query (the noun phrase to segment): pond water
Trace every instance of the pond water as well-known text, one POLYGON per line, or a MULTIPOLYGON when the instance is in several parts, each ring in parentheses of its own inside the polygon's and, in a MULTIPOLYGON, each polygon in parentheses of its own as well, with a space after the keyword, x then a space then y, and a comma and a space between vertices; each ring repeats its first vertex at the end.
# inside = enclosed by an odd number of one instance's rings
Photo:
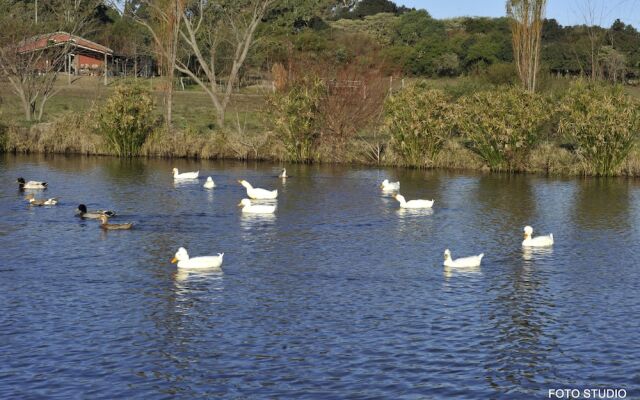
POLYGON ((545 398, 551 388, 625 388, 629 398, 640 398, 640 183, 625 179, 549 179, 541 176, 482 174, 327 166, 289 165, 286 184, 277 179, 278 164, 174 160, 119 160, 115 158, 0 155, 0 398, 205 398, 469 398, 478 399, 545 398), (279 189, 278 208, 274 217, 245 217, 236 205, 245 194, 240 177, 259 187, 279 189), (193 256, 225 252, 223 273, 179 273, 169 261, 181 245, 193 256), (400 180, 405 197, 435 199, 433 213, 399 211, 398 202, 380 192, 377 184, 385 178, 400 180), (135 221, 134 230, 103 232, 95 221, 83 221, 73 215, 78 204, 117 210, 116 222, 135 221), (28 208, 14 180, 19 177, 49 181, 49 189, 40 195, 61 197, 57 207, 28 208), (522 252, 522 227, 531 224, 538 234, 553 232, 556 243, 550 251, 522 252), (444 248, 452 249, 454 257, 485 253, 481 268, 461 273, 442 268, 444 248), (184 171, 201 170, 199 183, 175 186, 170 171, 175 166, 184 171), (201 187, 209 174, 219 187, 210 192, 201 187))

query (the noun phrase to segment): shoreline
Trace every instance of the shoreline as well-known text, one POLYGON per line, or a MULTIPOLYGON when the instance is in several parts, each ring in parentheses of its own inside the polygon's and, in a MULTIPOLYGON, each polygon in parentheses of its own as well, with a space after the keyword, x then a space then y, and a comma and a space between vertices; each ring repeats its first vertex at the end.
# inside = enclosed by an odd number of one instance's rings
POLYGON ((562 173, 539 170, 528 170, 500 171, 492 170, 487 167, 469 167, 437 165, 428 167, 419 167, 386 163, 372 163, 353 161, 318 161, 310 163, 304 163, 282 159, 261 157, 255 158, 251 157, 241 158, 229 156, 204 157, 191 155, 172 155, 146 154, 121 158, 116 155, 103 152, 90 153, 84 152, 30 151, 8 151, 0 150, 0 155, 17 157, 21 156, 64 157, 105 158, 109 159, 136 160, 166 160, 205 161, 232 162, 245 164, 252 163, 268 163, 280 166, 284 164, 292 165, 323 166, 335 166, 361 168, 394 169, 437 172, 464 173, 479 175, 522 176, 528 175, 547 178, 564 179, 588 178, 593 179, 633 179, 640 178, 640 173, 634 174, 625 173, 609 176, 600 176, 593 174, 562 173))

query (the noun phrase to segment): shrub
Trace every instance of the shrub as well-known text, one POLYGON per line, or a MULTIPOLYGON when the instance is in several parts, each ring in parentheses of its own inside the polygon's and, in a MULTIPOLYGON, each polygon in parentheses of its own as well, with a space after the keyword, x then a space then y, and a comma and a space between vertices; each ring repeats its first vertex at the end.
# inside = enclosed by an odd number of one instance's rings
POLYGON ((99 119, 100 130, 104 136, 111 150, 117 155, 123 157, 130 157, 136 155, 153 129, 154 123, 152 115, 153 107, 153 100, 148 90, 137 85, 131 84, 119 85, 107 101, 99 119))
POLYGON ((462 97, 458 103, 456 114, 458 130, 468 142, 469 147, 480 156, 492 170, 506 170, 511 171, 523 169, 527 156, 535 144, 539 141, 540 133, 549 119, 549 109, 547 100, 538 94, 531 94, 519 88, 514 87, 480 92, 462 97))
POLYGON ((391 146, 398 155, 402 164, 409 166, 420 167, 432 166, 436 156, 442 148, 444 143, 450 135, 452 128, 451 104, 448 96, 440 89, 427 89, 420 85, 413 85, 388 98, 385 104, 385 116, 384 127, 391 137, 391 146))
POLYGON ((320 107, 321 99, 326 89, 321 79, 317 77, 305 77, 299 81, 292 83, 286 92, 273 94, 268 100, 269 113, 277 136, 284 146, 288 156, 292 161, 303 162, 309 162, 313 160, 316 146, 320 137, 321 114, 320 107))
POLYGON ((495 85, 516 85, 519 81, 516 68, 515 68, 514 64, 508 63, 497 63, 491 65, 487 67, 483 74, 484 80, 489 83, 495 85))
POLYGON ((559 126, 560 133, 565 135, 576 147, 576 152, 580 158, 586 161, 596 175, 606 176, 614 174, 616 170, 628 156, 635 144, 640 125, 640 102, 624 93, 621 86, 608 86, 579 82, 570 88, 561 106, 561 114, 559 126))

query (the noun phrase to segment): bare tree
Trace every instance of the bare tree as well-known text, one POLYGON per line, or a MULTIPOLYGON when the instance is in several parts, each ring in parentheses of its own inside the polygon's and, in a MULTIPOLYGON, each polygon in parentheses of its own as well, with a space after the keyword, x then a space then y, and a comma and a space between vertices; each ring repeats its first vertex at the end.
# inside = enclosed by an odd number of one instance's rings
POLYGON ((600 50, 605 38, 605 30, 600 27, 604 19, 605 9, 603 4, 599 9, 595 1, 589 0, 584 0, 580 6, 580 11, 582 15, 589 40, 590 48, 591 72, 590 79, 595 80, 599 79, 602 71, 600 65, 601 58, 600 55, 600 50))
POLYGON ((152 35, 156 46, 157 53, 161 62, 161 66, 166 79, 163 89, 165 94, 164 100, 165 106, 165 122, 169 128, 172 124, 172 112, 174 81, 177 57, 179 49, 180 31, 180 25, 185 5, 185 0, 148 0, 144 3, 148 9, 148 15, 144 18, 137 18, 136 20, 147 28, 152 35))
POLYGON ((507 0, 507 14, 510 18, 511 22, 514 58, 517 70, 520 78, 525 89, 531 92, 535 92, 536 86, 536 80, 540 65, 541 33, 546 7, 547 0, 507 0))
POLYGON ((73 33, 87 26, 88 19, 96 3, 92 0, 84 1, 82 5, 59 14, 51 11, 53 9, 59 10, 65 8, 71 0, 49 1, 47 7, 41 10, 37 25, 31 13, 23 2, 0 2, 0 40, 0 74, 9 82, 11 90, 20 99, 26 121, 41 121, 46 103, 60 91, 55 85, 59 72, 69 65, 65 58, 72 44, 72 40, 61 40, 56 32, 62 30, 73 33))
POLYGON ((224 126, 225 113, 230 101, 234 85, 238 78, 241 69, 254 42, 254 38, 257 27, 274 0, 238 0, 240 1, 214 2, 193 1, 189 7, 185 7, 183 14, 183 28, 179 33, 188 50, 193 56, 195 66, 190 65, 191 58, 177 60, 176 65, 177 70, 187 75, 197 83, 209 96, 216 111, 217 122, 219 126, 224 126), (221 73, 218 69, 221 65, 226 66, 226 83, 220 89, 218 83, 221 73), (219 61, 218 56, 224 46, 229 54, 228 60, 219 61), (197 72, 203 73, 204 77, 197 72))

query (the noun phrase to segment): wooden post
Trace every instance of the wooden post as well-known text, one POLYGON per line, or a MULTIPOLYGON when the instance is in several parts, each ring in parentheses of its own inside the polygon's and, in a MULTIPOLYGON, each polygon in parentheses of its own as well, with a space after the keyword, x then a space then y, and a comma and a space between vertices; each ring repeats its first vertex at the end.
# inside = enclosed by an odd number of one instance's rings
POLYGON ((71 82, 71 54, 69 54, 67 55, 68 73, 68 83, 70 86, 71 82))
POLYGON ((106 87, 107 83, 107 75, 108 71, 107 62, 107 54, 105 51, 104 56, 104 84, 106 87))

